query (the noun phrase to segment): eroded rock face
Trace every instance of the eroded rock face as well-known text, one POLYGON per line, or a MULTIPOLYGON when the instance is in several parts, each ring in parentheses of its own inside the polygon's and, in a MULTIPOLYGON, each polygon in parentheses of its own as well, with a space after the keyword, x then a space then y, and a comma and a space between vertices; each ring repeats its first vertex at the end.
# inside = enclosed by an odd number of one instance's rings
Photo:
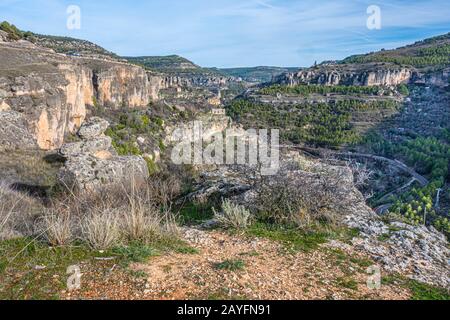
POLYGON ((1 30, 0 31, 0 42, 6 42, 8 39, 8 34, 5 32, 1 30))
POLYGON ((360 229, 360 236, 352 240, 354 247, 363 252, 367 253, 387 271, 397 273, 404 274, 415 280, 446 288, 450 288, 450 282, 448 276, 450 270, 448 262, 450 255, 448 248, 448 242, 444 235, 435 230, 433 227, 415 226, 400 222, 393 222, 388 225, 372 212, 361 206, 358 210, 351 213, 347 216, 345 222, 349 227, 360 229), (380 241, 379 238, 388 238, 384 241, 380 241))
MULTIPOLYGON (((151 100, 151 93, 150 82, 144 69, 134 66, 122 63, 101 63, 100 68, 94 67, 93 85, 95 90, 95 96, 99 105, 115 108, 119 108, 123 106, 134 107, 140 107, 147 106, 151 100)), ((98 64, 97 60, 92 62, 85 60, 88 66, 92 66, 93 63, 98 64)))
POLYGON ((287 73, 280 76, 275 79, 275 83, 288 85, 311 84, 325 85, 329 86, 336 85, 377 86, 395 86, 400 84, 409 82, 413 75, 413 70, 406 68, 402 68, 394 65, 390 66, 375 64, 361 65, 335 65, 319 67, 300 71, 295 73, 287 73))
POLYGON ((85 99, 84 95, 91 92, 89 85, 90 71, 82 66, 72 63, 63 57, 34 46, 26 42, 0 44, 0 58, 2 62, 0 66, 0 98, 2 109, 9 108, 22 114, 29 131, 33 136, 38 147, 45 150, 55 149, 61 145, 65 134, 76 132, 86 116, 85 99))
POLYGON ((13 150, 18 149, 24 150, 31 149, 36 149, 37 145, 33 136, 29 131, 25 117, 22 114, 15 111, 0 111, 0 152, 13 150))
POLYGON ((98 137, 104 133, 107 129, 109 125, 108 121, 98 117, 92 117, 82 125, 77 134, 83 139, 92 139, 98 137))
POLYGON ((180 87, 220 87, 225 86, 231 82, 236 81, 236 79, 229 77, 208 76, 202 75, 194 76, 196 75, 184 76, 179 76, 172 75, 168 76, 165 76, 163 80, 163 88, 180 87))
POLYGON ((231 118, 224 115, 210 115, 208 116, 199 117, 195 122, 193 121, 185 123, 179 123, 175 126, 166 126, 165 129, 166 137, 164 143, 169 144, 184 142, 194 142, 201 139, 206 140, 210 139, 215 134, 220 133, 231 127, 232 122, 231 118))
POLYGON ((129 64, 106 60, 90 58, 72 58, 32 44, 26 41, 12 42, 0 41, 0 112, 13 110, 22 114, 29 130, 39 148, 45 150, 51 150, 58 149, 63 143, 65 135, 69 133, 75 134, 86 118, 86 107, 94 105, 95 101, 99 104, 113 108, 128 107, 144 107, 153 99, 157 99, 160 82, 150 81, 144 69, 129 64))
POLYGON ((81 139, 81 141, 63 145, 59 152, 66 160, 65 164, 58 176, 59 182, 63 185, 81 192, 100 189, 132 182, 139 184, 148 178, 149 174, 146 162, 143 158, 135 156, 118 156, 112 147, 112 143, 111 138, 103 134, 108 126, 108 122, 100 118, 92 118, 82 125, 78 134, 81 139))
POLYGON ((419 84, 431 86, 444 87, 446 87, 450 85, 450 68, 447 68, 442 70, 433 72, 425 73, 419 73, 415 74, 413 81, 414 83, 419 84))

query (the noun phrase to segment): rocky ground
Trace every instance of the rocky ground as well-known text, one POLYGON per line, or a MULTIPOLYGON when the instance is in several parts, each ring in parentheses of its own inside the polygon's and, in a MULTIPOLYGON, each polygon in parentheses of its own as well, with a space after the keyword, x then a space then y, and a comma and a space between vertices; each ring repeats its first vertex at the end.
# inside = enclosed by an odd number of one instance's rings
POLYGON ((63 293, 64 299, 255 299, 403 299, 408 299, 411 295, 409 290, 400 286, 391 284, 382 285, 379 290, 369 289, 367 285, 368 275, 365 269, 372 264, 367 257, 349 248, 344 251, 329 245, 325 245, 316 250, 310 252, 292 251, 280 242, 217 231, 207 231, 190 228, 185 228, 181 237, 195 249, 191 254, 175 253, 150 258, 146 263, 137 263, 131 266, 132 270, 141 276, 141 280, 132 280, 117 267, 116 271, 109 264, 110 272, 100 273, 97 269, 83 268, 83 285, 80 291, 63 293))

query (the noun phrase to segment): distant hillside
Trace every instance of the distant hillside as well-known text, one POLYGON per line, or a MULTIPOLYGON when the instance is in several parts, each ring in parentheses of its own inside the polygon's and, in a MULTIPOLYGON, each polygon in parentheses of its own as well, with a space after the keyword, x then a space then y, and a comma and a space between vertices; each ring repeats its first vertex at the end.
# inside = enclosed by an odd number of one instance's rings
POLYGON ((398 65, 409 66, 428 69, 450 66, 450 33, 447 34, 423 40, 407 46, 392 50, 383 50, 378 52, 361 55, 350 56, 341 62, 345 64, 354 63, 371 63, 378 62, 393 63, 398 65))
POLYGON ((14 25, 4 20, 0 25, 0 30, 6 32, 9 39, 15 41, 23 39, 43 47, 51 49, 58 53, 78 55, 99 55, 114 58, 119 58, 117 55, 89 41, 72 38, 71 37, 44 35, 35 33, 28 31, 23 31, 19 29, 14 25))
POLYGON ((225 68, 217 69, 221 72, 234 77, 240 77, 245 81, 250 82, 263 83, 272 81, 273 78, 287 72, 294 72, 300 69, 298 68, 290 68, 274 67, 261 66, 257 67, 235 68, 225 68))
POLYGON ((28 34, 27 39, 41 46, 49 48, 54 50, 55 52, 67 54, 94 55, 102 55, 117 58, 119 57, 117 55, 89 41, 72 38, 68 37, 56 36, 44 35, 32 33, 28 34))
POLYGON ((130 57, 123 57, 133 63, 142 65, 147 68, 159 71, 176 70, 191 70, 201 68, 192 62, 187 59, 177 55, 170 55, 168 56, 152 56, 130 57))
POLYGON ((192 75, 213 76, 218 77, 229 76, 220 72, 216 69, 203 68, 195 64, 191 61, 183 57, 176 55, 171 55, 167 56, 153 56, 131 57, 122 57, 130 62, 144 67, 147 69, 161 72, 169 74, 184 75, 192 75))

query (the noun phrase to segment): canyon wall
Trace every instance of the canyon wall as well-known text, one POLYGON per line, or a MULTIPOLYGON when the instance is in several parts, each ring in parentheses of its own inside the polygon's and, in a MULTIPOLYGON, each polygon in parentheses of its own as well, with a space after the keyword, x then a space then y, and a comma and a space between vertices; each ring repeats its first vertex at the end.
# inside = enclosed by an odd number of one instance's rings
POLYGON ((367 65, 337 65, 332 65, 320 66, 293 73, 286 73, 275 78, 275 83, 293 86, 303 84, 312 84, 333 86, 334 85, 378 86, 395 86, 400 84, 409 82, 413 75, 413 70, 406 68, 373 64, 367 65))
POLYGON ((25 125, 19 132, 27 132, 27 136, 33 137, 35 143, 29 143, 25 145, 11 141, 7 144, 9 148, 33 148, 37 145, 40 149, 51 150, 59 148, 62 144, 66 135, 77 131, 86 117, 86 107, 100 105, 111 108, 132 107, 145 107, 153 100, 157 100, 159 88, 164 81, 164 78, 149 78, 144 69, 136 66, 111 60, 70 57, 55 53, 51 50, 39 47, 25 41, 8 42, 3 37, 0 41, 0 112, 9 112, 9 117, 15 118, 15 123, 25 125))
POLYGON ((223 87, 229 84, 231 82, 236 80, 230 77, 224 77, 212 75, 202 75, 188 74, 186 75, 167 75, 163 77, 163 82, 162 84, 163 88, 178 87, 204 87, 208 88, 219 87, 223 87))
POLYGON ((413 78, 413 83, 418 84, 432 86, 442 87, 446 87, 450 85, 450 68, 445 68, 445 69, 427 73, 416 73, 413 78))

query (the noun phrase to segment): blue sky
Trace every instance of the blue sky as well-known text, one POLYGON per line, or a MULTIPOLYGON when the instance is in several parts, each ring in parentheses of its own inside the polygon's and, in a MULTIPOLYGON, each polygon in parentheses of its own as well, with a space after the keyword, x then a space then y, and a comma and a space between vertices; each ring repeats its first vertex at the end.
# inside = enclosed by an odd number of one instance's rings
POLYGON ((229 67, 267 65, 282 66, 308 66, 317 61, 340 59, 353 54, 369 52, 383 48, 393 48, 435 35, 450 32, 450 0, 444 0, 367 0, 334 1, 330 0, 139 0, 126 1, 111 0, 0 0, 0 20, 8 20, 22 29, 45 34, 62 35, 90 40, 116 53, 127 56, 180 54, 203 66, 229 67), (366 11, 369 5, 377 5, 381 8, 382 30, 369 30, 366 26, 368 15, 366 11), (81 30, 68 30, 66 26, 67 17, 66 10, 69 5, 78 5, 81 9, 81 30))

